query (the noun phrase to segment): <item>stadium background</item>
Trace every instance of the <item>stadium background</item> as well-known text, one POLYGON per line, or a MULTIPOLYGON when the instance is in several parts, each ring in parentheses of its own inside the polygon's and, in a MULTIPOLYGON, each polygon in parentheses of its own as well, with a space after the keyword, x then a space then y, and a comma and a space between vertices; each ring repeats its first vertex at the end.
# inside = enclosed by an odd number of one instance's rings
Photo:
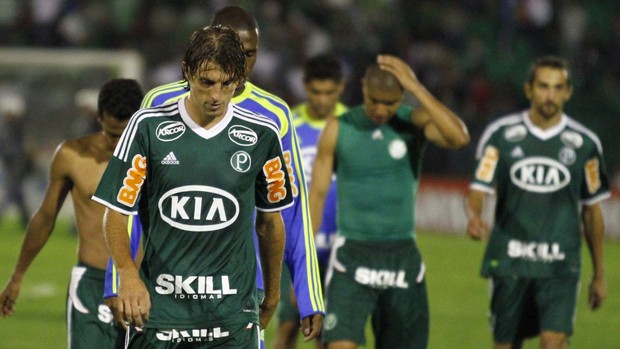
MULTIPOLYGON (((256 1, 192 0, 0 0, 0 96, 17 93, 25 99, 25 145, 35 165, 25 180, 30 208, 36 209, 45 186, 51 153, 62 140, 79 135, 86 128, 75 99, 78 91, 95 90, 108 78, 118 76, 138 78, 145 90, 180 78, 180 61, 187 41, 193 29, 206 25, 216 10, 225 5, 242 5, 255 14, 262 30, 258 61, 251 78, 255 83, 283 97, 292 106, 302 100, 301 65, 305 58, 327 51, 337 54, 345 65, 347 84, 343 101, 351 106, 361 102, 360 79, 366 66, 379 53, 393 53, 405 59, 428 88, 466 121, 472 135, 472 144, 460 152, 450 152, 430 147, 423 171, 423 181, 417 206, 419 231, 449 233, 462 237, 465 227, 462 199, 473 163, 475 145, 485 125, 502 114, 528 107, 522 89, 529 63, 541 54, 558 54, 567 58, 572 66, 575 91, 565 111, 599 134, 604 146, 608 172, 614 188, 614 197, 604 203, 608 237, 620 239, 620 145, 619 129, 620 93, 620 3, 615 0, 582 1, 574 0, 277 0, 256 1)), ((69 219, 71 210, 69 201, 62 214, 69 219)), ((15 259, 11 255, 2 259, 3 264, 12 264, 15 259)), ((7 241, 0 240, 0 249, 7 249, 7 241)), ((608 323, 619 324, 617 316, 608 323)))
POLYGON ((96 90, 110 76, 136 77, 146 89, 180 78, 180 61, 187 41, 193 29, 206 25, 216 10, 227 5, 242 5, 256 15, 261 29, 260 53, 251 79, 259 85, 281 96, 292 106, 302 100, 301 65, 305 58, 321 52, 334 52, 344 62, 347 80, 343 101, 351 106, 361 102, 360 79, 366 66, 381 52, 397 54, 408 62, 429 90, 460 115, 466 122, 472 135, 472 144, 458 152, 444 151, 430 146, 424 166, 423 190, 419 204, 419 228, 453 232, 464 228, 462 197, 473 164, 475 146, 485 125, 498 116, 527 107, 522 88, 530 61, 543 54, 558 54, 567 58, 572 66, 575 91, 566 112, 595 131, 603 142, 609 177, 614 189, 614 199, 604 203, 609 237, 620 237, 620 195, 620 137, 615 136, 619 125, 620 99, 616 96, 620 88, 620 3, 613 0, 586 1, 568 0, 318 0, 283 1, 165 0, 0 0, 0 97, 7 91, 18 91, 27 102, 25 143, 37 166, 29 177, 28 198, 35 207, 45 182, 45 175, 51 154, 59 142, 84 132, 83 122, 74 100, 77 91, 96 90), (437 209, 448 209, 445 216, 437 218, 437 209), (116 63, 105 66, 100 61, 112 62, 115 55, 116 63))

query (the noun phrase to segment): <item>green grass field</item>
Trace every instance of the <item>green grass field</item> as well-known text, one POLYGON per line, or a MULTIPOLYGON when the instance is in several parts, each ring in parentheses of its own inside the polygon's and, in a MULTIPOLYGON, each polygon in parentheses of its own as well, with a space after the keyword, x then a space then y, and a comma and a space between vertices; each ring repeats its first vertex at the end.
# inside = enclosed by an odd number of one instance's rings
MULTIPOLYGON (((484 245, 459 236, 419 234, 419 245, 426 262, 431 318, 430 349, 458 348, 463 349, 491 348, 490 332, 486 321, 488 300, 488 283, 477 275, 484 245)), ((14 349, 51 348, 66 348, 65 297, 71 267, 76 263, 76 238, 71 234, 67 224, 59 224, 48 244, 32 265, 23 283, 16 313, 10 318, 0 319, 0 348, 14 349)), ((579 300, 575 335, 572 339, 571 348, 588 348, 605 349, 620 348, 620 248, 620 244, 609 242, 606 247, 606 265, 609 297, 601 310, 593 313, 586 308, 587 288, 590 275, 590 259, 584 259, 584 275, 579 300)), ((6 223, 0 226, 0 283, 4 284, 9 276, 17 257, 23 236, 22 232, 13 224, 6 223)), ((275 324, 271 323, 266 334, 267 348, 272 348, 275 324)), ((527 342, 526 349, 538 348, 537 340, 527 342)), ((364 348, 373 348, 372 337, 364 348)), ((302 344, 299 348, 315 348, 309 344, 302 344)))

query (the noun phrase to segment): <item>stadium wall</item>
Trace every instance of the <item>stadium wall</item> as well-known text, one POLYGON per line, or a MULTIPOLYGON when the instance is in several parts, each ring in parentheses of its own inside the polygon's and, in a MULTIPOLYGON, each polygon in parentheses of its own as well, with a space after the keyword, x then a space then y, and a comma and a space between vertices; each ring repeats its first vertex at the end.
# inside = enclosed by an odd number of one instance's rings
MULTIPOLYGON (((427 177, 421 179, 416 205, 416 230, 458 235, 466 233, 467 221, 464 202, 469 183, 465 180, 444 179, 435 177, 427 177)), ((601 203, 605 221, 607 239, 620 240, 620 203, 620 189, 615 188, 611 198, 601 203)), ((491 196, 483 214, 488 222, 492 222, 495 203, 493 195, 491 196)))

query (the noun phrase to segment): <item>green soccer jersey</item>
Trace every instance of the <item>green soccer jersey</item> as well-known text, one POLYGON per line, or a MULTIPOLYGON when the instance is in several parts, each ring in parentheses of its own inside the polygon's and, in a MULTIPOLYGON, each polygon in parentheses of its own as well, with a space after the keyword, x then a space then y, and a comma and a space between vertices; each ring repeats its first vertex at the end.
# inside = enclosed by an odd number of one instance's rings
POLYGON ((472 189, 496 193, 495 221, 483 261, 482 275, 534 277, 547 277, 556 275, 580 273, 580 225, 580 206, 594 204, 610 196, 608 181, 603 160, 601 143, 595 134, 564 114, 558 125, 544 131, 531 123, 528 111, 504 117, 490 124, 482 135, 477 150, 477 165, 473 176, 472 189))
POLYGON ((136 214, 139 201, 141 219, 144 223, 144 257, 141 267, 141 274, 151 296, 152 308, 146 327, 157 328, 214 328, 231 324, 258 322, 255 279, 257 262, 252 233, 252 216, 254 208, 264 211, 278 211, 292 204, 292 196, 279 139, 279 130, 271 120, 229 103, 227 114, 217 125, 207 130, 196 124, 187 113, 183 98, 177 103, 141 110, 132 117, 112 157, 93 198, 112 209, 127 214, 136 214))
POLYGON ((335 155, 335 166, 338 179, 338 190, 337 221, 339 235, 356 240, 399 240, 412 238, 414 231, 414 207, 424 147, 426 141, 421 129, 417 128, 411 121, 411 107, 401 106, 394 117, 386 124, 376 125, 368 118, 362 106, 357 106, 339 117, 338 136, 335 155))

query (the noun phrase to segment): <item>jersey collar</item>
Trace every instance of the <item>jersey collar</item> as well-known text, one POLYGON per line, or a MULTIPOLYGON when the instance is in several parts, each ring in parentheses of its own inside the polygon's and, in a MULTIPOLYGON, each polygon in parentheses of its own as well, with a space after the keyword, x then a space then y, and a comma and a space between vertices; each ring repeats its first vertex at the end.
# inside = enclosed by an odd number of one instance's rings
POLYGON ((216 136, 226 128, 231 121, 233 116, 233 107, 232 102, 228 104, 226 113, 223 119, 213 127, 207 130, 196 123, 189 115, 186 109, 185 104, 185 99, 188 97, 184 97, 178 100, 178 104, 179 112, 183 121, 187 124, 190 129, 198 135, 203 138, 208 139, 216 136))
POLYGON ((561 132, 562 132, 567 125, 568 120, 566 115, 562 113, 561 117, 560 122, 556 125, 548 129, 542 129, 531 122, 528 109, 522 113, 522 118, 530 133, 536 137, 542 140, 547 140, 556 136, 561 132))

